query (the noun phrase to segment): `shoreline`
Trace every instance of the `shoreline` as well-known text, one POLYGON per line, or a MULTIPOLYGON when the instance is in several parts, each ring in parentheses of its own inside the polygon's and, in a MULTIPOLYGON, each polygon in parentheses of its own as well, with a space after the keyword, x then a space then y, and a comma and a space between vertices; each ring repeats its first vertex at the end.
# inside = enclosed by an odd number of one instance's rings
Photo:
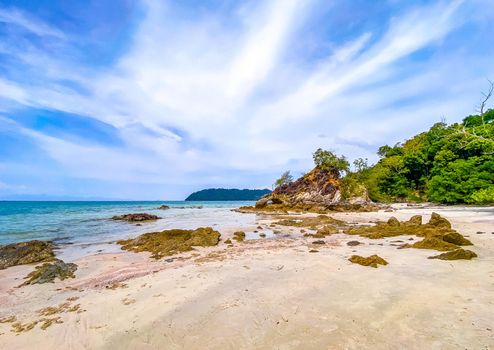
MULTIPOLYGON (((394 212, 330 213, 331 217, 353 223, 367 223, 394 217, 403 221, 418 213, 426 221, 433 210, 451 221, 452 226, 475 244, 471 249, 480 256, 472 261, 442 261, 426 259, 436 251, 417 249, 398 249, 393 241, 409 239, 408 235, 374 240, 343 234, 327 236, 323 245, 315 245, 312 238, 303 236, 299 227, 276 226, 280 233, 274 238, 250 240, 227 247, 223 242, 237 230, 256 230, 258 225, 268 230, 274 219, 268 215, 257 216, 253 227, 239 226, 221 230, 221 242, 216 246, 203 248, 154 261, 148 258, 149 254, 122 251, 115 253, 99 253, 76 259, 76 278, 52 283, 15 288, 34 266, 16 266, 0 271, 0 319, 14 315, 20 324, 29 324, 41 318, 36 310, 68 303, 72 307, 79 305, 76 311, 61 310, 55 314, 61 324, 54 324, 43 330, 37 325, 25 332, 12 332, 10 323, 0 323, 0 348, 22 349, 34 343, 41 348, 156 349, 165 347, 170 349, 265 348, 307 349, 336 348, 358 349, 364 347, 383 349, 402 347, 415 349, 432 348, 494 348, 494 273, 492 266, 494 253, 494 207, 473 208, 464 206, 419 208, 396 205, 394 212), (375 269, 350 263, 347 258, 353 254, 369 255, 378 254, 388 261, 389 265, 375 269), (348 246, 347 242, 356 239, 364 243, 356 247, 348 246)), ((294 219, 318 214, 296 214, 294 219)))

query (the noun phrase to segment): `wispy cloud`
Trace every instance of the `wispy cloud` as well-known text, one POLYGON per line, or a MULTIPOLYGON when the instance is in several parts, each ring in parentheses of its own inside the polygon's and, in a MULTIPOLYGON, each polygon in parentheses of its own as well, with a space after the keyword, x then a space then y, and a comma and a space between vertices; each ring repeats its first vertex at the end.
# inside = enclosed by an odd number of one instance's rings
POLYGON ((66 38, 63 32, 43 22, 39 21, 34 17, 29 16, 22 12, 18 10, 14 9, 4 9, 0 8, 0 22, 6 23, 20 28, 24 30, 32 33, 41 37, 51 37, 61 39, 66 38))
MULTIPOLYGON (((63 41, 57 53, 48 52, 32 43, 21 50, 7 36, 0 52, 21 63, 1 62, 12 74, 0 79, 0 108, 4 115, 0 122, 37 144, 40 149, 64 169, 66 176, 129 183, 150 183, 169 190, 173 183, 227 186, 268 186, 274 174, 289 166, 300 172, 310 166, 310 152, 320 146, 346 153, 351 157, 371 157, 378 145, 396 141, 426 127, 442 116, 457 119, 470 112, 485 76, 494 73, 485 55, 475 55, 468 38, 458 35, 458 29, 465 25, 474 26, 469 15, 478 10, 462 1, 438 2, 430 5, 411 6, 383 17, 382 27, 375 31, 357 31, 314 61, 306 52, 293 52, 294 41, 304 37, 305 27, 320 4, 317 0, 275 0, 267 2, 252 2, 242 7, 206 11, 193 20, 181 17, 174 7, 151 1, 142 3, 143 17, 129 38, 128 47, 112 64, 102 68, 72 59, 78 43, 57 28, 16 9, 0 10, 0 22, 22 28, 37 35, 63 41), (112 126, 122 142, 119 146, 73 142, 69 137, 49 135, 16 121, 16 110, 40 108, 75 114, 112 126)), ((325 40, 335 42, 331 33, 317 38, 323 45, 325 40)), ((171 195, 179 198, 186 193, 184 187, 171 195)), ((484 13, 478 21, 494 17, 484 13)), ((326 16, 339 16, 330 9, 326 16)))

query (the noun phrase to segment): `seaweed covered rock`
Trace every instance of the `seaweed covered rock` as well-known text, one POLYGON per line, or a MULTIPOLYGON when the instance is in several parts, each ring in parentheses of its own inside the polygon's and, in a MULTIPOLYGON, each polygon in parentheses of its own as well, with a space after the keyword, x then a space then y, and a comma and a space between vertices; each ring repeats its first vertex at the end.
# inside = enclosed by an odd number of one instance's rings
POLYGON ((234 235, 233 239, 234 239, 239 242, 240 242, 244 241, 246 236, 245 232, 241 231, 236 231, 238 232, 234 232, 234 234, 232 235, 234 235))
POLYGON ((152 221, 157 220, 162 218, 152 214, 142 213, 135 213, 133 214, 127 214, 115 216, 112 217, 112 220, 118 220, 130 222, 135 222, 152 221))
POLYGON ((413 216, 405 223, 409 226, 418 226, 422 225, 422 216, 420 215, 415 215, 413 216))
POLYGON ((206 247, 207 246, 214 246, 218 244, 220 237, 220 233, 214 230, 210 227, 201 227, 194 230, 184 230, 178 229, 147 233, 141 235, 134 239, 121 240, 116 243, 122 245, 122 249, 135 252, 150 252, 152 258, 157 259, 175 254, 192 250, 198 246, 206 247))
POLYGON ((51 263, 45 263, 40 266, 36 266, 35 270, 30 273, 25 277, 26 281, 20 285, 22 286, 27 285, 47 283, 48 282, 54 282, 55 278, 62 280, 69 278, 75 278, 74 272, 77 270, 77 265, 73 263, 66 263, 61 260, 57 259, 51 263))
POLYGON ((362 227, 350 228, 347 233, 353 235, 358 235, 372 239, 376 239, 404 235, 415 235, 420 237, 424 237, 424 239, 413 244, 405 244, 400 247, 403 248, 431 249, 441 251, 449 251, 454 250, 464 245, 473 245, 470 241, 464 237, 459 233, 451 228, 450 222, 436 213, 432 213, 430 221, 425 224, 421 224, 422 220, 421 216, 413 216, 409 221, 400 222, 393 217, 386 222, 382 222, 370 227, 362 227))
MULTIPOLYGON (((430 238, 435 237, 441 238, 451 233, 447 238, 459 242, 458 236, 464 237, 451 228, 451 224, 444 218, 433 212, 433 216, 429 222, 425 224, 421 224, 421 218, 414 216, 409 221, 399 222, 396 218, 391 218, 386 222, 378 222, 375 226, 367 227, 358 227, 350 228, 347 233, 353 235, 358 235, 372 239, 376 239, 404 235, 413 235, 430 238)), ((462 243, 471 243, 465 239, 462 243)))
POLYGON ((458 247, 457 245, 447 242, 439 238, 433 237, 429 238, 425 238, 422 240, 410 245, 408 244, 407 244, 402 247, 406 248, 429 249, 441 251, 449 251, 457 249, 458 247))
POLYGON ((282 217, 282 219, 273 223, 276 225, 289 226, 299 227, 317 228, 323 225, 331 225, 341 227, 347 226, 345 222, 331 217, 327 215, 319 215, 317 216, 303 217, 299 219, 294 219, 289 217, 287 218, 282 217))
POLYGON ((48 262, 55 259, 55 255, 53 251, 54 247, 52 242, 36 240, 31 241, 16 243, 0 246, 0 270, 12 266, 44 262, 48 262))
POLYGON ((470 260, 473 258, 477 257, 477 254, 469 250, 466 250, 462 248, 460 248, 455 250, 440 254, 436 256, 432 256, 427 258, 430 259, 451 260, 470 260))
POLYGON ((158 207, 158 209, 162 210, 166 210, 171 208, 167 205, 160 205, 162 206, 158 207))
POLYGON ((373 255, 368 257, 364 257, 357 255, 352 255, 349 259, 350 262, 358 264, 365 266, 368 266, 376 268, 380 265, 387 265, 388 263, 387 261, 377 255, 373 255))
POLYGON ((392 217, 388 219, 387 224, 388 226, 395 227, 399 227, 400 225, 400 224, 399 220, 394 217, 392 217))
POLYGON ((446 234, 445 234, 441 237, 443 241, 453 244, 461 246, 469 245, 473 245, 473 243, 457 232, 453 231, 446 234))
POLYGON ((449 229, 451 228, 451 223, 446 219, 442 217, 438 214, 437 213, 433 212, 431 216, 430 220, 428 224, 431 226, 432 226, 449 229))

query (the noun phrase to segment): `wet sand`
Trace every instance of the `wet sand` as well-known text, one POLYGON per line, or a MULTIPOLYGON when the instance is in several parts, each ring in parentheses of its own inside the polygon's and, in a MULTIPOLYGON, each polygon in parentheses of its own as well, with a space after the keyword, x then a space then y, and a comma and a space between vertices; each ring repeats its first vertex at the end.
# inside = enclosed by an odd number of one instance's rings
MULTIPOLYGON (((310 244, 316 239, 303 237, 298 227, 277 227, 276 238, 252 240, 229 247, 221 242, 217 247, 205 248, 158 261, 150 260, 147 254, 125 252, 91 255, 74 261, 79 265, 75 278, 54 283, 15 288, 34 267, 19 266, 0 271, 0 319, 12 316, 23 325, 42 319, 59 317, 55 323, 43 330, 41 321, 30 330, 18 333, 13 331, 12 322, 0 323, 0 349, 181 349, 494 349, 494 212, 494 208, 445 207, 441 208, 415 208, 396 206, 395 212, 361 213, 339 213, 331 216, 348 222, 365 223, 395 216, 401 221, 420 213, 426 221, 431 212, 435 211, 450 220, 456 230, 468 237, 475 245, 469 248, 480 256, 472 261, 443 261, 426 259, 436 251, 415 249, 397 249, 397 241, 408 242, 409 236, 373 240, 342 234, 328 236, 324 245, 310 244), (389 265, 375 269, 350 263, 347 259, 353 254, 366 255, 377 254, 388 261, 389 265), (41 308, 64 305, 49 316, 42 316, 41 308), (365 244, 348 247, 347 241, 357 240, 365 244)), ((258 216, 258 222, 262 230, 255 227, 242 228, 249 232, 267 230, 272 220, 267 216, 258 216)), ((221 232, 223 241, 233 234, 234 229, 221 232)))

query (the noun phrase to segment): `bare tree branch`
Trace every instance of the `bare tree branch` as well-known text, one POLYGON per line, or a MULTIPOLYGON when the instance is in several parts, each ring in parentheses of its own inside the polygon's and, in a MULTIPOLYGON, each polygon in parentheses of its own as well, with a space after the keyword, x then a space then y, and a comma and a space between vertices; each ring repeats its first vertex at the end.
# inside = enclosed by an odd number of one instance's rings
POLYGON ((489 86, 488 90, 485 94, 485 92, 482 92, 483 98, 481 101, 480 107, 479 109, 480 115, 482 122, 483 125, 485 125, 484 117, 485 111, 485 107, 488 101, 491 97, 494 90, 494 83, 490 80, 488 78, 489 86))

